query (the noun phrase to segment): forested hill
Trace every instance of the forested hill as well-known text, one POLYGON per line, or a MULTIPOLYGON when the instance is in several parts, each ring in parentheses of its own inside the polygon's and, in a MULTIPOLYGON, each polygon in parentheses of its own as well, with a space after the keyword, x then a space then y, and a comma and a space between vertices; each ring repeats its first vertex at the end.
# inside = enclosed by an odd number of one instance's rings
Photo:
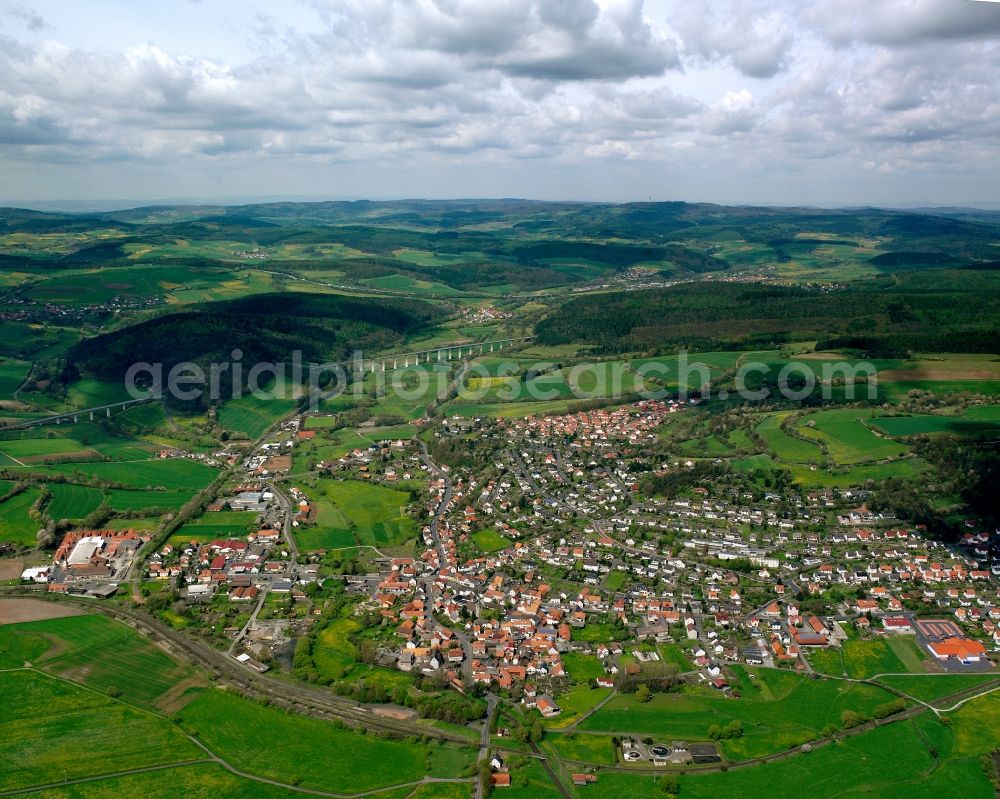
POLYGON ((292 293, 274 293, 194 306, 182 312, 165 315, 80 342, 68 352, 64 379, 71 381, 82 374, 120 381, 129 367, 136 362, 162 363, 165 371, 178 363, 188 361, 202 365, 232 361, 232 350, 241 349, 243 364, 290 361, 293 351, 299 350, 305 362, 347 359, 353 351, 380 349, 398 344, 405 334, 416 331, 439 317, 442 312, 425 302, 292 293))
POLYGON ((706 349, 763 346, 781 341, 817 339, 830 345, 856 347, 877 354, 906 351, 941 352, 1000 352, 1000 276, 996 272, 938 270, 857 281, 840 288, 825 289, 769 284, 701 282, 643 291, 594 294, 570 300, 537 325, 537 333, 540 344, 583 343, 593 345, 596 352, 617 352, 687 347, 706 349))

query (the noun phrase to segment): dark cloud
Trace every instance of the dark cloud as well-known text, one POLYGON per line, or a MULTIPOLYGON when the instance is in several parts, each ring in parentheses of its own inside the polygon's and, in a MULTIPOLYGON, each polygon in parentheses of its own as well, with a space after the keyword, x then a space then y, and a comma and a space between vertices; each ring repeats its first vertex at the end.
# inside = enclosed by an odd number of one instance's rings
POLYGON ((805 18, 815 24, 837 45, 863 42, 894 46, 907 46, 936 41, 978 41, 994 39, 1000 35, 1000 4, 981 0, 839 0, 835 3, 816 3, 805 18))

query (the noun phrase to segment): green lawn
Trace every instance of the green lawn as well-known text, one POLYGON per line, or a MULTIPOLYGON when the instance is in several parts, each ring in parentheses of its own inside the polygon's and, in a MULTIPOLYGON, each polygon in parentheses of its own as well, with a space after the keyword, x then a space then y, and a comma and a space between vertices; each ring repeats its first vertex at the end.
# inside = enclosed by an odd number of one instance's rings
POLYGON ((587 683, 581 683, 554 697, 561 710, 560 715, 543 721, 547 727, 558 728, 567 726, 592 709, 612 693, 612 688, 591 688, 587 683))
POLYGON ((599 765, 616 765, 615 747, 612 742, 612 736, 581 734, 577 735, 552 733, 546 740, 547 747, 565 759, 579 761, 599 765))
POLYGON ((605 676, 604 670, 599 660, 596 656, 570 652, 562 654, 562 660, 569 675, 575 682, 585 683, 592 679, 605 676))
POLYGON ((513 756, 509 761, 512 778, 510 788, 497 788, 492 795, 519 799, 559 799, 560 794, 540 762, 532 758, 524 758, 520 756, 513 756))
POLYGON ((487 554, 497 552, 505 549, 512 544, 511 540, 492 529, 485 529, 472 534, 471 538, 479 550, 487 554))
POLYGON ((317 498, 318 509, 317 528, 323 530, 348 531, 353 533, 358 543, 379 546, 397 546, 416 536, 418 528, 417 522, 403 513, 404 508, 409 502, 409 493, 379 485, 353 480, 339 480, 325 479, 318 482, 322 497, 317 498))
POLYGON ((673 663, 677 665, 681 672, 686 672, 695 669, 691 661, 686 650, 680 645, 675 643, 673 644, 663 644, 658 647, 658 651, 662 660, 668 663, 673 663))
POLYGON ((624 585, 626 581, 626 573, 617 569, 611 569, 605 579, 605 587, 611 591, 619 591, 624 585))
POLYGON ((28 362, 10 358, 0 358, 0 399, 9 399, 13 396, 13 392, 21 385, 28 373, 30 366, 28 362))
POLYGON ((885 640, 851 639, 844 642, 840 650, 834 649, 818 650, 808 655, 813 668, 822 673, 840 677, 846 672, 846 676, 857 679, 864 679, 880 674, 905 673, 919 670, 919 653, 913 651, 913 647, 917 646, 913 638, 894 638, 885 640))

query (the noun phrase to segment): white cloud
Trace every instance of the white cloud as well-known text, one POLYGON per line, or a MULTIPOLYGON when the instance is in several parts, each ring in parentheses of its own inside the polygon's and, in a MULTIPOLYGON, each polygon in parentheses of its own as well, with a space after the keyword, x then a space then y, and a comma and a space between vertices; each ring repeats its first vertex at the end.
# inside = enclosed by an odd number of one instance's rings
MULTIPOLYGON (((675 171, 687 169, 724 194, 743 172, 745 185, 820 168, 892 176, 926 174, 929 191, 946 170, 974 176, 979 197, 992 191, 1000 160, 1000 5, 953 0, 845 0, 835 3, 781 0, 495 0, 486 4, 469 0, 312 0, 310 26, 267 5, 226 34, 256 41, 258 57, 235 59, 233 46, 205 56, 162 43, 152 28, 146 40, 122 39, 116 47, 68 46, 57 15, 46 13, 43 30, 31 29, 36 9, 0 5, 0 167, 51 164, 63 174, 95 163, 112 180, 141 165, 199 178, 210 173, 229 186, 264 172, 260 165, 273 160, 286 171, 289 192, 302 177, 320 182, 319 165, 414 175, 409 194, 468 195, 492 175, 514 176, 518 161, 545 162, 581 185, 592 179, 595 160, 608 163, 602 187, 620 173, 624 192, 635 174, 620 171, 627 162, 675 171), (467 185, 444 184, 442 165, 458 164, 467 185)), ((536 165, 523 192, 512 186, 506 193, 531 194, 536 165)), ((358 178, 354 193, 366 194, 368 182, 358 178)))

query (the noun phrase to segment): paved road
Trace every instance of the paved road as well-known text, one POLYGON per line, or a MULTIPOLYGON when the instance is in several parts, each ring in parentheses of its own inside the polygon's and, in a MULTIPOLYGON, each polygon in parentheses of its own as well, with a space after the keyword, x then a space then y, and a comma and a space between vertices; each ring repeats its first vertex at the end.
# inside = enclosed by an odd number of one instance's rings
MULTIPOLYGON (((498 696, 492 693, 488 693, 486 697, 487 701, 487 713, 480 734, 479 750, 476 764, 480 764, 487 759, 490 746, 490 732, 494 716, 498 703, 498 696)), ((477 799, 486 799, 482 782, 477 778, 476 785, 476 793, 477 799)))
POLYGON ((282 509, 284 515, 281 532, 290 555, 290 562, 293 567, 297 564, 299 553, 298 547, 293 534, 291 526, 292 516, 292 506, 291 501, 283 492, 279 487, 272 482, 267 486, 265 490, 269 490, 274 496, 276 502, 282 509))
POLYGON ((535 743, 531 743, 530 747, 533 754, 542 764, 551 780, 562 796, 566 799, 575 799, 571 792, 565 786, 549 763, 546 755, 540 751, 535 743))

